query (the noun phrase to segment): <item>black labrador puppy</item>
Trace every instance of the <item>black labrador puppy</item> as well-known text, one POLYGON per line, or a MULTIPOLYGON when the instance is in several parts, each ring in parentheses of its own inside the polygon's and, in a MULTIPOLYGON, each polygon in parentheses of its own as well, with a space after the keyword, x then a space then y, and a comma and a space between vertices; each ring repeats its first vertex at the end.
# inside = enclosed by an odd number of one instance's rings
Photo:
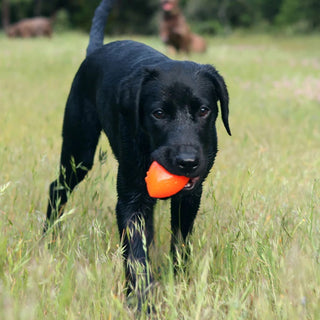
POLYGON ((52 226, 56 218, 61 215, 68 196, 77 184, 83 180, 88 171, 92 168, 95 151, 101 131, 105 132, 108 137, 114 154, 119 163, 117 181, 118 201, 116 207, 117 222, 123 245, 128 292, 134 289, 141 303, 148 285, 152 282, 152 277, 147 270, 147 255, 144 243, 149 246, 153 238, 153 210, 156 200, 148 195, 145 180, 146 173, 151 163, 156 161, 173 174, 187 176, 189 180, 184 189, 171 198, 171 219, 172 235, 171 248, 173 256, 180 237, 184 242, 192 229, 200 203, 203 182, 212 167, 217 151, 217 137, 215 123, 218 113, 218 100, 220 104, 223 123, 228 133, 231 135, 228 122, 228 93, 224 80, 213 66, 199 64, 189 61, 175 61, 146 45, 133 41, 116 41, 103 46, 103 35, 105 25, 113 0, 102 0, 95 13, 91 30, 87 56, 75 76, 67 102, 64 116, 60 174, 58 179, 51 183, 45 230, 52 226))

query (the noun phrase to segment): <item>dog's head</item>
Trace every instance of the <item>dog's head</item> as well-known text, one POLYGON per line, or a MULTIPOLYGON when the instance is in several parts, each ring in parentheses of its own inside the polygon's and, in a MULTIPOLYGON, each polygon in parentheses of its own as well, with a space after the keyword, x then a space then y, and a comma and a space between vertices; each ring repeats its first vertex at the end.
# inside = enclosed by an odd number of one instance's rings
POLYGON ((5 30, 8 37, 13 37, 18 35, 18 29, 13 25, 11 26, 6 27, 6 29, 5 30))
POLYGON ((165 13, 169 14, 174 13, 178 10, 179 2, 179 0, 161 0, 160 2, 162 11, 165 13))
POLYGON ((134 101, 136 105, 135 112, 136 128, 147 137, 150 150, 150 161, 155 160, 167 169, 170 173, 190 177, 190 181, 185 189, 192 189, 206 177, 214 161, 217 151, 217 138, 215 124, 218 113, 218 100, 220 105, 223 123, 227 131, 231 136, 228 120, 228 92, 224 80, 211 65, 201 65, 191 62, 179 62, 175 61, 165 63, 155 67, 144 69, 140 78, 140 82, 130 87, 129 93, 126 99, 128 103, 134 101))

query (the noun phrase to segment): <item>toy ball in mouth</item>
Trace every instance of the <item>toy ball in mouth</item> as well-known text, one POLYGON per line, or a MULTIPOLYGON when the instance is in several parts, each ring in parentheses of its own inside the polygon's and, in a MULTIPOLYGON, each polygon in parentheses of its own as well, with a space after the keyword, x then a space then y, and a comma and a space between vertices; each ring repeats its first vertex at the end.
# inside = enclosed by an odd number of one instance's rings
POLYGON ((151 197, 156 198, 166 198, 171 196, 177 193, 183 189, 187 185, 189 178, 184 176, 174 175, 169 172, 156 161, 154 161, 151 165, 149 169, 145 178, 146 183, 148 192, 151 197))

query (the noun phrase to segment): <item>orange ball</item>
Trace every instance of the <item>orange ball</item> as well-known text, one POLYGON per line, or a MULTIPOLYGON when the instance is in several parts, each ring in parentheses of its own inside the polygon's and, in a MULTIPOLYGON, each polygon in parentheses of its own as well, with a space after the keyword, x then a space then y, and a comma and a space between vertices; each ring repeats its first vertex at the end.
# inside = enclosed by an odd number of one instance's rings
POLYGON ((145 178, 146 183, 148 192, 151 197, 158 198, 164 198, 169 197, 177 193, 182 190, 189 180, 189 178, 184 176, 174 175, 169 172, 157 162, 155 160, 151 165, 149 169, 145 178))

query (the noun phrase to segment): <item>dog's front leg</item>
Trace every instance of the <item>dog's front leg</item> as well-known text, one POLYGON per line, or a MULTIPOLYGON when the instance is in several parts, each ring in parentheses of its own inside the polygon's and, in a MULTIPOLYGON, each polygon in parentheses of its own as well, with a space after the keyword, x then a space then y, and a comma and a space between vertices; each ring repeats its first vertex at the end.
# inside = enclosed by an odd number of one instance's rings
POLYGON ((201 186, 191 194, 183 196, 177 196, 172 198, 171 203, 171 229, 172 233, 171 242, 171 252, 173 260, 174 266, 177 267, 178 265, 178 259, 177 255, 179 247, 183 250, 181 254, 184 261, 181 262, 185 262, 189 254, 189 246, 187 240, 188 235, 192 232, 194 221, 196 217, 200 204, 202 191, 202 186, 201 186))
POLYGON ((152 282, 152 277, 149 264, 148 263, 148 248, 153 239, 153 211, 154 201, 147 199, 143 199, 142 194, 135 194, 131 193, 130 196, 119 195, 116 211, 120 236, 122 240, 124 261, 126 276, 127 292, 128 296, 132 292, 138 297, 138 307, 140 310, 142 304, 146 298, 147 292, 152 282))

